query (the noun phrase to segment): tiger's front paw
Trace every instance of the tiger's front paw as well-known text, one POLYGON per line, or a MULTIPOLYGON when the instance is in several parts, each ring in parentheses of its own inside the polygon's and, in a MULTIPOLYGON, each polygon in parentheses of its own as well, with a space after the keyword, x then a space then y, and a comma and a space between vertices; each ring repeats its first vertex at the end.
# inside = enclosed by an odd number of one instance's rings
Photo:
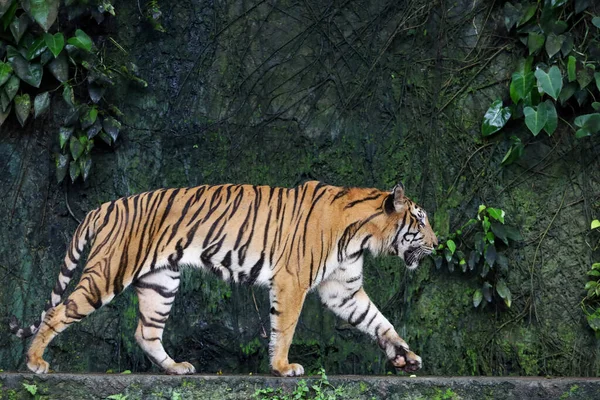
POLYGON ((175 362, 166 368, 165 367, 165 372, 170 375, 178 375, 193 374, 196 372, 194 366, 188 362, 184 362, 176 363, 175 362))
POLYGON ((422 361, 421 357, 417 355, 413 352, 402 347, 397 348, 397 353, 395 357, 390 360, 392 364, 396 368, 405 372, 413 372, 421 369, 422 365, 422 361))
POLYGON ((28 357, 27 361, 27 365, 28 369, 37 374, 46 374, 49 370, 49 363, 44 360, 40 357, 28 357))
POLYGON ((302 365, 294 363, 290 363, 292 364, 287 364, 276 367, 274 366, 271 371, 273 375, 278 376, 287 377, 296 376, 300 376, 304 374, 304 369, 302 365))

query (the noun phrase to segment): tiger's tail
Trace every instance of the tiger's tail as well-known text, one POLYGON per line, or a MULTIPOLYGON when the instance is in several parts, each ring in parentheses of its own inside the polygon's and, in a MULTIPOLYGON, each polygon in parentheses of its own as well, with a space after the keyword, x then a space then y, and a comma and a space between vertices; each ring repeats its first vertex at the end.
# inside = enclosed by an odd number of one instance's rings
POLYGON ((48 311, 58 305, 61 301, 64 293, 74 273, 83 250, 86 244, 95 237, 94 223, 97 218, 98 210, 95 211, 89 212, 84 220, 78 227, 72 239, 63 264, 60 271, 57 281, 50 298, 47 302, 39 320, 28 327, 22 328, 17 318, 13 315, 11 315, 9 326, 11 332, 20 338, 26 338, 36 334, 48 311))

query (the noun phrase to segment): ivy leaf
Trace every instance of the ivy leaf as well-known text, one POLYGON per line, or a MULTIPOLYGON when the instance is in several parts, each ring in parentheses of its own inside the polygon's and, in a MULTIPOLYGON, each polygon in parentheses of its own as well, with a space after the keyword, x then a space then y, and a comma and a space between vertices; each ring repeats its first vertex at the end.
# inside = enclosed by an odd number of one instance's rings
POLYGON ((447 240, 446 244, 452 255, 453 254, 454 254, 456 249, 456 245, 454 241, 450 239, 451 240, 447 240))
POLYGON ((571 82, 575 81, 577 79, 576 72, 576 58, 572 56, 569 56, 568 59, 567 71, 568 73, 568 81, 571 82))
POLYGON ((58 14, 59 0, 22 0, 21 2, 26 12, 47 32, 54 23, 58 14))
POLYGON ((476 250, 472 250, 469 255, 468 264, 469 268, 471 271, 475 269, 475 267, 479 261, 480 257, 480 255, 476 250))
POLYGON ((50 103, 50 101, 49 92, 44 92, 39 94, 35 97, 34 104, 34 118, 36 118, 46 112, 49 107, 50 103))
POLYGON ((596 28, 600 29, 600 17, 596 16, 593 18, 592 19, 592 23, 596 28))
POLYGON ((61 32, 58 32, 53 35, 49 33, 44 33, 44 40, 47 46, 50 50, 56 59, 64 47, 65 43, 64 36, 61 32))
POLYGON ((105 89, 103 86, 97 85, 91 82, 88 86, 88 91, 90 98, 94 103, 98 103, 101 99, 104 93, 105 89))
POLYGON ((482 293, 487 302, 491 302, 492 300, 492 287, 490 283, 485 281, 482 287, 482 293))
POLYGON ((102 124, 100 120, 100 118, 97 118, 94 124, 88 128, 87 132, 87 137, 90 139, 96 136, 102 129, 102 124))
POLYGON ((544 45, 545 37, 543 34, 541 34, 533 32, 529 32, 528 35, 527 45, 529 50, 530 55, 538 51, 544 45))
POLYGON ((559 96, 559 100, 562 105, 563 105, 573 96, 577 89, 577 83, 573 82, 568 82, 564 87, 561 92, 559 96))
POLYGON ((18 120, 22 127, 26 122, 31 111, 31 101, 28 93, 16 96, 14 100, 15 106, 15 112, 18 120))
POLYGON ((4 15, 9 9, 12 6, 10 5, 14 2, 11 0, 0 0, 0 17, 4 15))
POLYGON ((96 121, 97 116, 98 112, 97 108, 95 106, 90 108, 89 107, 89 111, 85 113, 81 119, 80 120, 82 129, 86 129, 94 124, 96 121))
POLYGON ((551 7, 554 9, 559 7, 562 6, 567 3, 567 0, 550 0, 551 7))
POLYGON ((552 33, 548 36, 546 40, 545 47, 547 53, 550 58, 552 57, 560 51, 563 43, 565 40, 565 36, 563 35, 556 35, 552 33))
POLYGON ((19 88, 20 84, 20 79, 16 76, 13 75, 4 86, 4 92, 6 95, 9 102, 12 101, 16 94, 19 88))
POLYGON ((593 101, 592 106, 596 111, 600 111, 600 102, 594 102, 593 101))
POLYGON ((500 270, 504 272, 508 271, 508 259, 504 254, 500 253, 498 253, 497 256, 496 264, 500 267, 500 270))
MULTIPOLYGON (((104 142, 110 146, 113 142, 111 138, 105 131, 101 131, 98 135, 104 142)), ((437 263, 437 258, 436 261, 437 263)), ((441 257, 440 258, 441 260, 441 257)))
POLYGON ((519 27, 526 23, 534 16, 537 9, 537 5, 535 4, 530 4, 522 13, 522 15, 518 23, 517 22, 517 27, 519 27))
POLYGON ((522 99, 524 99, 531 91, 534 87, 535 80, 533 72, 515 72, 512 76, 512 80, 510 86, 510 96, 513 102, 516 104, 522 99))
POLYGON ((92 163, 91 157, 88 155, 84 155, 86 156, 81 157, 79 161, 79 165, 81 173, 82 176, 84 181, 86 181, 89 175, 91 169, 92 163))
POLYGON ((549 95, 556 100, 557 100, 562 88, 562 76, 560 71, 557 66, 552 66, 547 73, 541 69, 538 69, 534 72, 537 79, 538 87, 543 92, 549 95))
POLYGON ((500 209, 489 207, 487 209, 488 214, 494 219, 504 224, 504 221, 505 211, 500 209))
POLYGON ((39 88, 42 78, 43 72, 41 64, 37 63, 30 63, 24 58, 19 54, 11 54, 9 61, 15 73, 20 79, 34 87, 39 88))
POLYGON ((574 119, 575 125, 580 128, 576 133, 576 138, 581 138, 586 136, 590 136, 600 131, 600 113, 593 113, 591 114, 581 115, 574 119))
POLYGON ((598 88, 599 91, 600 89, 600 72, 596 72, 594 75, 595 80, 597 88, 598 88))
POLYGON ((76 35, 66 42, 80 49, 90 52, 92 47, 92 41, 90 37, 86 33, 80 29, 76 29, 76 35))
POLYGON ((66 176, 68 170, 69 164, 69 159, 68 155, 64 154, 57 154, 56 159, 56 171, 57 183, 61 183, 64 179, 66 176))
POLYGON ((520 10, 513 5, 509 2, 504 3, 504 22, 508 32, 515 26, 515 25, 519 19, 520 15, 520 10))
POLYGON ((543 103, 538 106, 538 108, 541 106, 545 108, 547 116, 547 121, 543 128, 546 133, 550 136, 553 134, 557 127, 558 123, 558 118, 557 114, 556 109, 552 101, 548 99, 543 103))
POLYGON ((510 109, 507 107, 502 108, 502 100, 497 100, 492 103, 489 109, 485 113, 482 125, 482 136, 488 136, 500 130, 507 122, 510 119, 511 113, 510 109))
POLYGON ((564 33, 565 39, 561 47, 561 52, 564 58, 565 57, 569 55, 569 54, 572 50, 574 46, 574 41, 572 35, 569 33, 564 33))
POLYGON ((64 84, 69 78, 69 67, 68 63, 67 54, 62 53, 49 63, 48 67, 53 76, 60 82, 64 84))
POLYGON ((474 240, 475 248, 481 256, 482 255, 483 255, 485 247, 485 242, 483 234, 481 232, 477 232, 474 236, 474 240))
POLYGON ((506 166, 511 164, 517 160, 522 156, 524 150, 524 146, 522 143, 521 139, 513 135, 511 138, 512 144, 508 151, 501 162, 501 165, 506 166))
POLYGON ((500 279, 497 283, 496 286, 496 290, 498 294, 504 301, 506 305, 510 308, 511 304, 511 293, 504 280, 500 279))
POLYGON ((23 35, 26 31, 31 21, 27 14, 21 14, 18 18, 14 18, 10 24, 10 30, 17 44, 19 43, 23 35))
POLYGON ((534 136, 537 136, 546 124, 548 118, 546 109, 541 102, 536 111, 531 107, 525 107, 523 111, 525 116, 525 122, 527 126, 534 136))
POLYGON ((73 90, 71 86, 70 85, 65 83, 64 85, 63 94, 63 98, 68 105, 72 108, 75 108, 75 103, 73 90))
POLYGON ((1 126, 8 116, 11 110, 12 106, 9 104, 5 110, 0 110, 0 126, 1 126))
POLYGON ((71 127, 61 126, 59 130, 59 141, 61 149, 64 149, 65 144, 68 142, 72 135, 74 131, 74 127, 71 127))
POLYGON ((484 257, 486 262, 490 267, 492 269, 496 260, 497 252, 495 246, 492 244, 490 244, 486 247, 484 257))
POLYGON ((103 130, 109 135, 114 143, 117 139, 118 135, 122 125, 119 121, 112 117, 108 117, 104 119, 103 124, 103 130))
POLYGON ((586 86, 594 80, 594 72, 592 68, 590 68, 586 65, 578 71, 577 72, 577 81, 579 84, 581 89, 585 88, 586 86))
POLYGON ((13 69, 10 64, 6 63, 0 61, 0 86, 1 86, 8 81, 12 74, 13 70, 13 69))
POLYGON ((10 6, 7 10, 0 12, 1 17, 0 20, 2 24, 3 30, 6 31, 13 20, 20 2, 14 1, 6 1, 6 0, 2 2, 2 7, 10 6))
POLYGON ((29 61, 39 56, 45 51, 47 47, 43 38, 39 37, 41 38, 36 39, 32 44, 28 46, 26 59, 29 61))
POLYGON ((473 297, 473 304, 476 309, 481 303, 483 299, 483 294, 481 290, 482 289, 477 289, 474 294, 473 297))
POLYGON ((523 240, 523 238, 521 234, 516 228, 509 226, 505 226, 505 229, 507 238, 515 241, 519 241, 523 240))
POLYGON ((591 227, 592 231, 594 229, 600 228, 600 221, 596 219, 591 222, 591 227))
POLYGON ((79 163, 75 161, 71 161, 70 163, 69 170, 69 174, 72 182, 76 182, 74 181, 80 176, 81 172, 80 168, 79 163))
POLYGON ((81 141, 76 138, 75 136, 71 136, 70 139, 70 149, 71 155, 75 161, 82 155, 85 148, 81 141))

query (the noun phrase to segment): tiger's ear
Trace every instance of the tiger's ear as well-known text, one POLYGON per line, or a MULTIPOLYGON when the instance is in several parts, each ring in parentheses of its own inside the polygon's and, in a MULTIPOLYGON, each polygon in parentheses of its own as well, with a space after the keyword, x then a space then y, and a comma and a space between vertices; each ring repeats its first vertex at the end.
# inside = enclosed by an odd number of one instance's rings
POLYGON ((401 211, 405 204, 404 187, 402 183, 398 183, 392 190, 390 194, 386 198, 384 202, 384 211, 388 214, 401 211))

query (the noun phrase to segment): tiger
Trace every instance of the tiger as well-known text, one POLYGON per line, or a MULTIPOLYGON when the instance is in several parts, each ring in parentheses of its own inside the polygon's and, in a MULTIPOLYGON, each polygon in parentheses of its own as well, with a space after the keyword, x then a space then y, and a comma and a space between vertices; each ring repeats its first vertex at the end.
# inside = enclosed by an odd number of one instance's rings
POLYGON ((180 272, 183 267, 193 267, 211 272, 226 281, 269 287, 270 319, 269 357, 271 372, 277 376, 299 376, 304 374, 304 366, 288 361, 289 349, 307 292, 316 289, 323 304, 336 315, 376 341, 394 367, 405 372, 414 372, 422 367, 421 357, 414 353, 369 298, 363 287, 363 258, 366 250, 375 255, 390 253, 403 259, 408 270, 416 269, 421 259, 432 252, 438 242, 424 210, 406 196, 401 182, 388 192, 376 189, 332 186, 316 181, 310 181, 293 188, 230 184, 154 190, 108 202, 89 212, 77 228, 69 246, 55 286, 39 320, 29 327, 21 328, 14 314, 10 321, 10 331, 21 339, 35 335, 27 352, 26 365, 33 373, 42 374, 49 372, 49 363, 43 359, 44 350, 58 334, 109 302, 131 285, 135 288, 139 305, 139 318, 134 338, 150 360, 168 374, 194 374, 196 369, 190 362, 175 362, 165 351, 162 341, 163 331, 180 284, 180 272), (75 271, 84 248, 89 242, 89 252, 79 282, 63 302, 63 295, 75 271))

